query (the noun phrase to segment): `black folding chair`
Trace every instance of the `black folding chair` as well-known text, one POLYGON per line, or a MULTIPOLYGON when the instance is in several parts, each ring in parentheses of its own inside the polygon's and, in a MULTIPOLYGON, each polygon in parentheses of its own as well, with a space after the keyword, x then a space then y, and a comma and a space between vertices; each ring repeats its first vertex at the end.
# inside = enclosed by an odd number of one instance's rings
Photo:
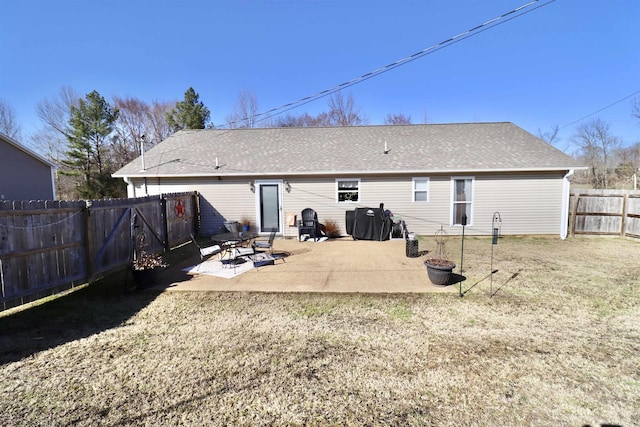
POLYGON ((199 250, 201 260, 220 253, 223 251, 222 247, 219 245, 214 245, 207 247, 201 247, 197 242, 195 236, 191 233, 191 238, 193 242, 199 250))
POLYGON ((276 228, 272 228, 268 240, 254 240, 251 246, 255 249, 268 249, 271 254, 273 253, 273 243, 275 236, 276 232, 276 228))

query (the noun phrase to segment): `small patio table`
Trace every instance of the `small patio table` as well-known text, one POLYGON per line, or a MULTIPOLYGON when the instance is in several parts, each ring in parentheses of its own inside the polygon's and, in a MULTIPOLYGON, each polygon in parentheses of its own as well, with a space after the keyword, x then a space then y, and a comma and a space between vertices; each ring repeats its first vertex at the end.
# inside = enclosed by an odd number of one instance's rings
POLYGON ((258 237, 258 234, 251 232, 226 232, 213 235, 210 239, 222 247, 229 255, 228 265, 233 263, 234 267, 237 262, 238 257, 246 256, 250 256, 254 254, 254 251, 250 244, 252 240, 258 237))

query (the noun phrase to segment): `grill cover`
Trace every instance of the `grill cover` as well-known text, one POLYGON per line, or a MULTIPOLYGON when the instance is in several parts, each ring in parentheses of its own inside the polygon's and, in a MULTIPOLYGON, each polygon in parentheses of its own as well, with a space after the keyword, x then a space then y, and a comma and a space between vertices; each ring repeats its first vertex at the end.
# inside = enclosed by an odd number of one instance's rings
POLYGON ((385 212, 383 208, 356 208, 355 210, 353 224, 353 229, 351 234, 354 239, 367 240, 374 240, 378 241, 389 240, 391 232, 392 226, 391 220, 385 212))

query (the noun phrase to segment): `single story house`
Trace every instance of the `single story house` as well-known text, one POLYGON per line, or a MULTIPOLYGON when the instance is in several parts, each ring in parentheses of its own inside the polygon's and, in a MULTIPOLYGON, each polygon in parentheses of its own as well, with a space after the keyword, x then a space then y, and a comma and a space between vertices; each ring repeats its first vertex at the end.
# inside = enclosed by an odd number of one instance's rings
POLYGON ((205 234, 217 232, 226 221, 238 221, 248 217, 260 233, 266 233, 274 227, 284 236, 296 235, 293 216, 309 206, 317 211, 320 222, 332 220, 338 224, 342 234, 346 234, 345 213, 357 207, 378 207, 382 203, 395 217, 404 220, 409 231, 430 236, 443 227, 449 235, 461 234, 463 213, 467 218, 466 233, 472 235, 491 235, 495 212, 499 213, 502 235, 558 235, 566 238, 570 178, 574 170, 584 168, 579 162, 512 123, 469 123, 465 124, 442 124, 296 128, 263 128, 220 130, 187 130, 179 131, 115 173, 127 183, 129 196, 134 197, 184 191, 198 191, 200 195, 201 232, 205 234))
POLYGON ((0 200, 55 200, 55 165, 43 157, 6 135, 0 133, 0 200))

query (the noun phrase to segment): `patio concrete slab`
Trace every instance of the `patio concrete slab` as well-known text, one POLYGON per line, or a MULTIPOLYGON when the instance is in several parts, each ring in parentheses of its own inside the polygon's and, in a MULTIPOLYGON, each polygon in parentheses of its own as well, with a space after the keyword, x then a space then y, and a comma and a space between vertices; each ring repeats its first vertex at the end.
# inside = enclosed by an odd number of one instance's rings
POLYGON ((228 291, 251 292, 301 292, 350 293, 407 293, 456 292, 457 286, 435 286, 430 283, 423 262, 426 256, 411 258, 405 256, 405 240, 391 240, 382 242, 358 240, 354 240, 349 237, 318 242, 309 241, 300 242, 295 239, 278 239, 274 241, 274 253, 282 254, 285 258, 272 265, 255 268, 231 279, 227 279, 201 274, 190 275, 180 270, 200 261, 196 256, 184 264, 171 269, 163 280, 162 287, 168 291, 228 291))

